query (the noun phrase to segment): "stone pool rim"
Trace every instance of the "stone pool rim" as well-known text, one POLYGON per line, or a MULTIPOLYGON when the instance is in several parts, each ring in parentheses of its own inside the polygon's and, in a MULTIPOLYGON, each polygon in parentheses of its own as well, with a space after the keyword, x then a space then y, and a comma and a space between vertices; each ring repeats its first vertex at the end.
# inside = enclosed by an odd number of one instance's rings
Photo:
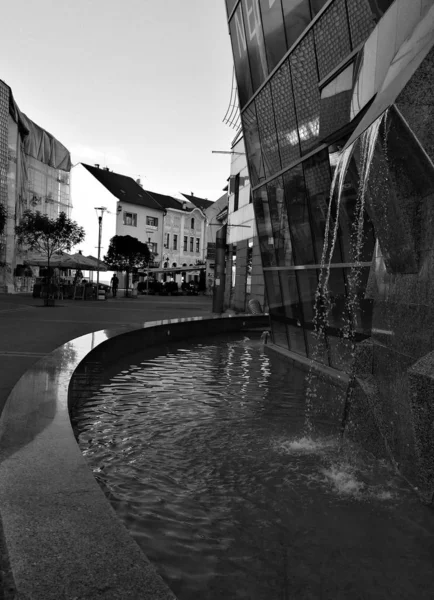
POLYGON ((220 315, 212 317, 191 317, 145 322, 142 327, 125 325, 85 334, 67 342, 35 363, 19 380, 9 395, 0 419, 0 507, 3 529, 2 535, 8 563, 1 565, 4 570, 10 570, 15 597, 42 600, 99 597, 107 599, 174 599, 174 595, 158 574, 117 516, 90 471, 75 439, 69 415, 69 392, 74 373, 93 351, 118 352, 123 345, 133 353, 134 347, 149 347, 165 342, 230 332, 269 327, 268 315, 220 315))

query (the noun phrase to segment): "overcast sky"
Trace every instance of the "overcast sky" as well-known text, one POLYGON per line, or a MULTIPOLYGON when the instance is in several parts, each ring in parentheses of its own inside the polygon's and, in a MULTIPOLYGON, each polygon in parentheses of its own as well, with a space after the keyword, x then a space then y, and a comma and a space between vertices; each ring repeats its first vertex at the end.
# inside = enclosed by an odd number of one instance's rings
POLYGON ((168 193, 185 192, 215 200, 220 196, 229 174, 230 155, 212 154, 211 150, 229 150, 235 131, 222 122, 230 100, 232 79, 232 59, 224 0, 15 0, 2 5, 2 51, 0 59, 0 77, 12 88, 16 102, 25 114, 56 137, 71 151, 73 163, 82 162, 96 163, 135 178, 141 176, 145 188, 168 193))

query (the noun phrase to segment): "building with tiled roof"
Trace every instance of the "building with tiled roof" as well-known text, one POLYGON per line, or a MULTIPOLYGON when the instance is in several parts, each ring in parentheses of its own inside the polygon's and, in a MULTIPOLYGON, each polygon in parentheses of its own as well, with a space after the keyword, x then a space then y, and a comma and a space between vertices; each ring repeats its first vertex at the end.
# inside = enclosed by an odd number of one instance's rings
POLYGON ((182 193, 183 196, 191 203, 198 208, 204 211, 208 208, 213 204, 213 201, 210 201, 210 200, 197 197, 192 193, 190 194, 186 194, 182 193))

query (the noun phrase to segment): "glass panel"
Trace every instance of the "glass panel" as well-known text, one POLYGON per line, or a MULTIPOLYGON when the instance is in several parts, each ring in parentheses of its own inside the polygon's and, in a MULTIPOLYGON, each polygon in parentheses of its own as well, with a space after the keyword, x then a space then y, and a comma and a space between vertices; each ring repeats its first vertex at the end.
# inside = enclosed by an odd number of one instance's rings
POLYGON ((249 166, 249 170, 252 181, 252 185, 256 186, 261 180, 265 179, 265 171, 263 163, 256 113, 255 102, 252 102, 247 109, 243 112, 241 116, 246 147, 247 158, 249 166))
POLYGON ((345 4, 345 0, 335 0, 322 15, 314 27, 316 50, 318 62, 319 76, 321 80, 336 67, 351 51, 349 28, 345 4))
POLYGON ((328 351, 327 345, 324 336, 320 337, 312 330, 306 328, 305 333, 309 357, 319 362, 327 365, 329 364, 328 351))
POLYGON ((306 347, 305 343, 304 332, 301 326, 287 324, 287 328, 290 344, 290 350, 299 354, 306 356, 306 347))
POLYGON ((295 113, 294 101, 289 62, 285 61, 273 77, 271 81, 271 85, 279 147, 282 168, 288 166, 300 156, 300 145, 296 120, 295 113))
POLYGON ((350 368, 353 359, 351 349, 351 344, 349 341, 337 336, 328 335, 327 338, 330 360, 330 366, 336 369, 343 370, 348 372, 350 368))
POLYGON ((271 319, 271 323, 272 339, 275 344, 286 349, 289 349, 289 346, 287 334, 286 324, 275 320, 271 319))
POLYGON ((356 278, 354 275, 354 271, 349 269, 345 269, 346 278, 349 283, 348 286, 352 307, 356 307, 356 330, 370 336, 371 334, 373 307, 373 301, 371 297, 371 290, 367 289, 370 267, 365 267, 360 269, 356 278))
POLYGON ((352 94, 354 65, 352 63, 334 79, 322 89, 321 94, 320 125, 320 138, 322 139, 336 132, 350 121, 350 111, 352 94))
POLYGON ((297 119, 302 152, 306 152, 312 148, 317 142, 319 131, 320 95, 318 85, 318 76, 313 36, 313 32, 310 31, 290 56, 290 61, 297 119))
POLYGON ((244 26, 241 3, 231 19, 229 26, 235 69, 240 106, 241 108, 245 105, 247 101, 252 95, 252 86, 247 48, 247 44, 244 26))
POLYGON ((311 7, 312 17, 316 16, 316 15, 328 1, 329 0, 310 0, 311 7))
POLYGON ((292 319, 295 319, 300 326, 302 322, 302 315, 301 306, 298 293, 296 277, 295 271, 284 271, 279 273, 281 288, 283 299, 283 305, 285 316, 292 319))
POLYGON ((328 312, 328 326, 337 329, 343 329, 348 322, 347 313, 347 298, 346 287, 344 277, 344 270, 339 268, 331 268, 330 270, 328 282, 328 293, 330 310, 328 312))
MULTIPOLYGON (((343 262, 353 262, 356 258, 356 252, 360 261, 364 262, 368 262, 372 260, 375 242, 373 226, 365 209, 363 212, 363 218, 359 221, 357 214, 357 203, 358 175, 355 161, 352 159, 349 166, 341 194, 339 221, 339 235, 342 254, 343 262), (357 237, 360 241, 359 248, 356 248, 358 244, 357 237)), ((344 144, 340 142, 336 145, 329 146, 329 156, 332 172, 334 171, 335 165, 339 154, 339 150, 344 144)))
POLYGON ((226 0, 226 4, 228 16, 230 15, 238 0, 226 0))
POLYGON ((317 272, 316 269, 308 269, 301 271, 296 271, 296 275, 303 315, 304 323, 313 323, 315 312, 314 310, 315 298, 318 282, 317 272))
MULTIPOLYGON (((311 223, 313 233, 316 261, 320 265, 323 251, 325 228, 326 226, 331 180, 327 149, 310 158, 303 163, 307 194, 309 201, 312 222, 311 223)), ((342 262, 339 242, 336 241, 331 262, 342 262)), ((331 238, 333 233, 336 203, 334 202, 330 221, 329 238, 329 251, 331 248, 331 238)))
POLYGON ((348 12, 351 36, 352 46, 354 48, 367 39, 375 26, 375 21, 369 5, 369 0, 347 0, 347 8, 348 12))
POLYGON ((305 183, 301 165, 299 165, 284 175, 285 198, 287 203, 288 211, 289 224, 292 236, 295 263, 299 265, 315 263, 307 199, 305 191, 305 183))
POLYGON ((269 72, 273 69, 284 55, 287 49, 282 8, 280 1, 259 0, 263 26, 266 50, 267 54, 269 72))
POLYGON ((311 20, 311 16, 309 4, 309 0, 283 0, 282 2, 284 17, 288 49, 290 48, 303 32, 311 20))
POLYGON ((267 61, 261 21, 261 17, 258 2, 258 0, 243 0, 242 3, 246 37, 249 59, 251 71, 253 91, 257 90, 265 80, 268 74, 267 61))
POLYGON ((284 316, 284 312, 280 287, 279 276, 278 271, 264 271, 264 276, 267 294, 268 303, 269 309, 269 314, 272 316, 284 316))
POLYGON ((266 186, 263 187, 253 192, 253 202, 261 254, 263 267, 276 266, 276 260, 274 246, 274 240, 271 225, 271 219, 268 201, 268 196, 266 186))
POLYGON ((294 264, 293 257, 288 220, 284 197, 283 178, 278 178, 268 185, 268 195, 271 218, 277 262, 277 266, 290 266, 294 264))
POLYGON ((266 175, 268 177, 279 171, 281 167, 280 157, 278 148, 276 127, 273 108, 270 85, 266 85, 261 91, 255 99, 259 131, 266 175))

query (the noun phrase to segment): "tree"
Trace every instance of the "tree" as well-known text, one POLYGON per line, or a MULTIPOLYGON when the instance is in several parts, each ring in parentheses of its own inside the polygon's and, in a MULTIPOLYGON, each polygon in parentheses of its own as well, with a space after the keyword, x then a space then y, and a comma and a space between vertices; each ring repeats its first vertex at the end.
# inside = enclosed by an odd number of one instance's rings
POLYGON ((111 240, 106 256, 104 258, 104 262, 113 270, 121 272, 126 272, 127 276, 127 280, 126 295, 128 295, 129 275, 133 270, 143 268, 148 265, 151 258, 151 254, 146 243, 141 242, 136 238, 128 235, 124 236, 115 235, 111 240))
MULTIPOLYGON (((54 254, 61 254, 65 251, 70 251, 72 247, 84 240, 85 236, 85 229, 67 217, 66 213, 61 212, 56 219, 52 219, 38 211, 34 212, 30 210, 26 210, 23 214, 21 221, 15 228, 16 237, 18 244, 26 247, 31 250, 36 250, 47 256, 48 278, 48 290, 51 290, 51 283, 50 260, 54 254)), ((48 295, 46 304, 48 304, 48 295)))

